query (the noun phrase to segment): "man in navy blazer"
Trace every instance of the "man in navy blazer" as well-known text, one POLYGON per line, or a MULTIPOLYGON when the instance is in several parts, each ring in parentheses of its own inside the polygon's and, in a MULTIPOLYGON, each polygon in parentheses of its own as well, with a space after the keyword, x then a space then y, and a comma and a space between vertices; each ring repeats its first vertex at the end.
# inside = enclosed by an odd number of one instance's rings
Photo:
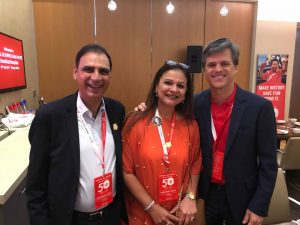
POLYGON ((124 201, 123 191, 124 187, 122 173, 121 133, 120 132, 125 112, 124 106, 120 102, 103 96, 108 87, 111 79, 110 74, 112 67, 111 57, 103 47, 95 44, 83 46, 77 54, 73 71, 73 77, 77 82, 79 91, 69 96, 42 106, 37 110, 35 118, 30 128, 29 139, 31 144, 30 159, 27 177, 27 204, 31 225, 87 225, 91 224, 112 225, 121 224, 121 220, 128 221, 124 201))
POLYGON ((226 225, 246 224, 257 225, 262 223, 263 217, 267 216, 268 209, 275 183, 277 171, 276 156, 276 125, 273 107, 270 101, 242 89, 235 83, 234 78, 238 68, 239 52, 237 46, 225 37, 212 42, 204 49, 202 57, 202 65, 204 69, 204 74, 211 88, 196 95, 194 99, 194 111, 200 127, 202 152, 203 156, 203 169, 200 176, 199 191, 200 198, 205 200, 206 225, 222 225, 225 220, 226 225))

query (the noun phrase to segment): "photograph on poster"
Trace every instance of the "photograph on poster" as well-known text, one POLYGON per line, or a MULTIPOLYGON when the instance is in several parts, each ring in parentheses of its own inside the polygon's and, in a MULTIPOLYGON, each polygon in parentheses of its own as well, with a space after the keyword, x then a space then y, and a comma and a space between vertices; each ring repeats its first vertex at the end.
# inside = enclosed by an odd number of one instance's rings
POLYGON ((256 86, 256 94, 257 94, 271 101, 273 105, 276 119, 284 119, 285 98, 286 80, 288 64, 288 54, 259 54, 257 63, 256 86))

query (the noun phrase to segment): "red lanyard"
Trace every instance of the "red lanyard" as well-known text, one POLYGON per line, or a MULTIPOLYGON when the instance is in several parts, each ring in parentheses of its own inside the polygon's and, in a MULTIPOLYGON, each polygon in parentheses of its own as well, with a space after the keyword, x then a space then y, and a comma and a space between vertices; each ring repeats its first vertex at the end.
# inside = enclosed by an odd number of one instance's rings
MULTIPOLYGON (((170 136, 169 143, 171 144, 172 143, 172 139, 174 131, 175 126, 176 114, 177 113, 173 112, 171 126, 170 136)), ((168 154, 170 149, 171 146, 168 147, 167 145, 168 149, 168 154)))
MULTIPOLYGON (((157 125, 158 126, 158 130, 159 134, 163 149, 163 159, 166 164, 169 164, 169 152, 172 145, 172 139, 174 131, 176 118, 176 115, 175 110, 172 115, 172 121, 171 125, 170 138, 168 142, 165 142, 165 138, 163 132, 161 124, 157 125)), ((159 114, 158 109, 156 109, 155 116, 158 116, 159 118, 159 114)))
POLYGON ((101 126, 102 140, 102 160, 101 165, 102 163, 102 168, 105 169, 105 159, 104 155, 105 151, 106 135, 106 114, 104 110, 103 111, 101 117, 101 124, 102 122, 101 126))

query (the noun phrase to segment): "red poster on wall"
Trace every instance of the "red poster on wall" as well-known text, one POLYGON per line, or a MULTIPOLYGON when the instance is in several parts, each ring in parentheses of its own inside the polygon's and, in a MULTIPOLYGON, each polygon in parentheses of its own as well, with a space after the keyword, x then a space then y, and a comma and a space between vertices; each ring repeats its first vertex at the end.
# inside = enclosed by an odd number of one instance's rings
POLYGON ((25 68, 23 50, 23 44, 22 40, 13 37, 0 32, 0 93, 8 91, 26 88, 26 81, 25 68))
POLYGON ((271 101, 273 105, 275 114, 277 120, 281 120, 284 119, 285 100, 286 82, 286 78, 288 62, 288 55, 282 54, 275 54, 271 55, 261 54, 258 57, 257 69, 256 90, 256 94, 257 94, 271 101))

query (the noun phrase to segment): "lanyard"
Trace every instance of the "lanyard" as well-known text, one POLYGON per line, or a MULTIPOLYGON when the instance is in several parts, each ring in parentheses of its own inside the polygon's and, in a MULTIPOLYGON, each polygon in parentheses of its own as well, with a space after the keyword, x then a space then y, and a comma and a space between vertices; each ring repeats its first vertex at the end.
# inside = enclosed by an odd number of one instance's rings
MULTIPOLYGON (((163 149, 163 159, 165 162, 165 163, 169 164, 169 152, 172 145, 172 139, 175 125, 176 115, 175 111, 174 110, 172 117, 171 129, 170 134, 170 138, 168 142, 165 141, 165 139, 162 128, 162 125, 160 124, 157 125, 159 134, 163 149)), ((155 116, 160 118, 159 114, 158 109, 156 109, 155 114, 155 116)))
POLYGON ((213 149, 218 150, 216 149, 217 145, 217 141, 219 144, 219 141, 223 133, 227 123, 228 123, 229 120, 231 116, 233 105, 233 103, 230 108, 228 119, 227 117, 226 120, 223 125, 220 133, 219 136, 217 134, 213 119, 212 114, 211 112, 211 130, 213 138, 215 142, 215 148, 213 149))
POLYGON ((102 111, 101 120, 101 127, 102 143, 102 168, 105 169, 105 159, 104 155, 105 151, 106 135, 106 114, 104 110, 102 111))
POLYGON ((82 123, 91 143, 95 153, 98 159, 97 160, 97 164, 101 164, 105 174, 105 151, 106 133, 106 114, 104 108, 101 108, 101 127, 102 145, 102 157, 100 157, 100 150, 98 150, 98 148, 92 134, 91 134, 83 117, 81 107, 79 107, 78 112, 77 112, 82 123))

